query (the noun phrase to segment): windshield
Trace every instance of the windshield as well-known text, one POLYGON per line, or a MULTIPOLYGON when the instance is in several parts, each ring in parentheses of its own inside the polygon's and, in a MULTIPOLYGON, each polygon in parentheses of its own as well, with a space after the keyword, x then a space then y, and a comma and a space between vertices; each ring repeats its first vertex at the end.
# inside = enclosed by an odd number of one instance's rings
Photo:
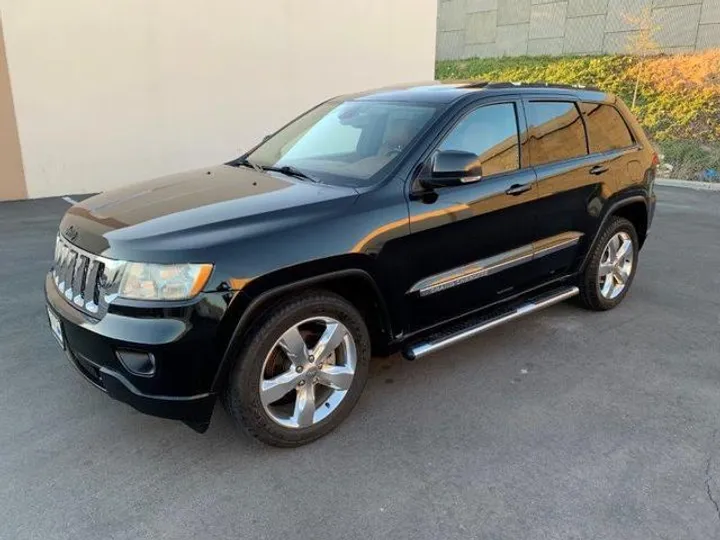
POLYGON ((274 135, 245 157, 255 166, 277 170, 288 167, 306 174, 314 180, 331 184, 360 185, 373 183, 377 174, 396 160, 433 116, 437 108, 427 105, 354 101, 325 103, 303 115, 274 135))

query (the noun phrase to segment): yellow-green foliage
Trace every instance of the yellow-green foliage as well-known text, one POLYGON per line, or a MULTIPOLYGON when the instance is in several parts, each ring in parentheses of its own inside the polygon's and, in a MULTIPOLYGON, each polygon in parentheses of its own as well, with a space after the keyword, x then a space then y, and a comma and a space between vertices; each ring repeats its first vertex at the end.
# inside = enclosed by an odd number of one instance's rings
POLYGON ((438 79, 470 79, 494 81, 507 81, 540 82, 589 85, 617 94, 627 105, 631 105, 638 73, 640 82, 634 112, 650 136, 659 141, 682 139, 709 142, 720 142, 720 50, 702 53, 672 56, 640 57, 632 56, 526 57, 460 60, 438 62, 436 72, 438 79))

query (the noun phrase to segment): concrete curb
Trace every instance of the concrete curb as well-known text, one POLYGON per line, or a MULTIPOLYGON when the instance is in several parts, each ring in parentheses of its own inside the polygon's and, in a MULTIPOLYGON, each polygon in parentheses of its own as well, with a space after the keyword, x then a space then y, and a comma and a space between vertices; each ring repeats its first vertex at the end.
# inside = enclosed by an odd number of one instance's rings
POLYGON ((656 184, 662 186, 688 188, 698 190, 720 191, 720 183, 703 182, 699 181, 693 181, 674 179, 657 178, 656 180, 656 184))

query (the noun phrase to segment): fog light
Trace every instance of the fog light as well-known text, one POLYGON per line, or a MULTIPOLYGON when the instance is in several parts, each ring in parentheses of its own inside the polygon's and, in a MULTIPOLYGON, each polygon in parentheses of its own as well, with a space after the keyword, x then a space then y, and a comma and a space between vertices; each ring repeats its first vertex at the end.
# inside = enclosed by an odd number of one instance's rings
POLYGON ((136 375, 147 377, 152 376, 155 372, 155 357, 150 353, 127 350, 118 350, 116 353, 121 363, 127 370, 136 375))

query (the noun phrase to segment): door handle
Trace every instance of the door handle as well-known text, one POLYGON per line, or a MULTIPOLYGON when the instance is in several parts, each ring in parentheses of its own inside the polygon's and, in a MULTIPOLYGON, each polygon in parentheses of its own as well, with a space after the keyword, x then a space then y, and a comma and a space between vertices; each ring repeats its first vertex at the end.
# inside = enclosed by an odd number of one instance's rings
POLYGON ((593 175, 599 175, 603 174, 609 170, 610 169, 606 166, 600 165, 596 165, 591 168, 589 172, 593 175))
POLYGON ((509 195, 516 196, 520 195, 532 189, 532 186, 529 182, 528 184, 514 184, 504 192, 509 195))

